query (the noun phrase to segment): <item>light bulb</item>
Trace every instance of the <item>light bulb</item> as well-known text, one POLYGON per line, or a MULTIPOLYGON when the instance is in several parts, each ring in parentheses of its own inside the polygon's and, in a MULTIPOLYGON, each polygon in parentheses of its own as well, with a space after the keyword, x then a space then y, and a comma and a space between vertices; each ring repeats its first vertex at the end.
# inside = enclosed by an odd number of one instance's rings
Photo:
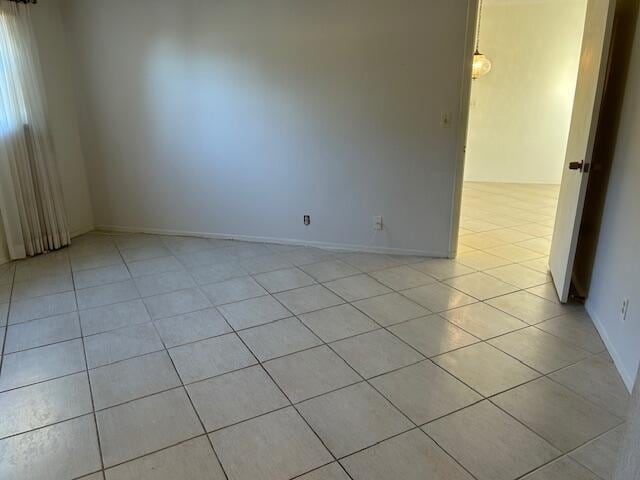
POLYGON ((472 73, 472 79, 476 79, 485 75, 491 71, 492 65, 491 61, 483 54, 482 55, 477 49, 473 56, 472 73))

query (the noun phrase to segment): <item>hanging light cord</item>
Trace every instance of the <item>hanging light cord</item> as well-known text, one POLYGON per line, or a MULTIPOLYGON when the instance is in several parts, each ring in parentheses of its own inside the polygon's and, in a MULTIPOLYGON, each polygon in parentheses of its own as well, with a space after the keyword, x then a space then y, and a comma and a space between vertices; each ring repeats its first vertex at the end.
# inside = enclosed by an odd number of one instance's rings
POLYGON ((483 0, 479 0, 479 8, 477 24, 476 37, 476 46, 475 53, 479 53, 480 28, 481 24, 482 12, 483 4, 483 0))

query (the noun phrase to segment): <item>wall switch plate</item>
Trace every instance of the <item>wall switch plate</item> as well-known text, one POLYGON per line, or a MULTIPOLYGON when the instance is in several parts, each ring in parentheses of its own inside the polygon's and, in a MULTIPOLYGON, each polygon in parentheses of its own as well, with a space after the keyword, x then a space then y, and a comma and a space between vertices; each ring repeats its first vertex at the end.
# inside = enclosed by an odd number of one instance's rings
POLYGON ((623 299, 622 304, 620 315, 621 315, 621 320, 624 322, 626 319, 629 307, 629 299, 624 298, 626 299, 623 299))
POLYGON ((383 230, 384 226, 383 223, 382 216, 374 216, 374 226, 375 230, 383 230))

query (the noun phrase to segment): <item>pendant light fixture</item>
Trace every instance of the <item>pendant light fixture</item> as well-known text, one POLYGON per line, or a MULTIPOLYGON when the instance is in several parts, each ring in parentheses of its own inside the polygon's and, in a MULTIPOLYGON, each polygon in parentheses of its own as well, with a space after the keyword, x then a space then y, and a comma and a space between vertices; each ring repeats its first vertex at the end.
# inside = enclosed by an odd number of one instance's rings
POLYGON ((480 53, 479 49, 480 31, 482 14, 483 0, 479 0, 479 9, 476 33, 476 46, 473 58, 472 73, 472 79, 474 80, 483 76, 490 72, 492 67, 492 63, 484 54, 480 53))

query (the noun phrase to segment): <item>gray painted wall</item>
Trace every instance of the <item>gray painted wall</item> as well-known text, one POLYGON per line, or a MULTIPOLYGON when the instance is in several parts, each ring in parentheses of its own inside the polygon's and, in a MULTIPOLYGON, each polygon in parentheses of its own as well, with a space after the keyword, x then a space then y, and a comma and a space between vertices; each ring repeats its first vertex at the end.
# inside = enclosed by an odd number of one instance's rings
POLYGON ((464 0, 333 0, 306 2, 291 0, 229 0, 210 2, 199 0, 66 0, 63 11, 70 44, 75 50, 83 142, 96 224, 146 230, 214 233, 364 247, 370 246, 447 256, 457 146, 457 120, 460 104, 468 1, 464 0), (387 231, 374 233, 372 216, 382 214, 387 231), (451 114, 453 127, 440 127, 441 113, 451 114), (312 216, 312 225, 305 228, 301 219, 306 212, 312 216))

